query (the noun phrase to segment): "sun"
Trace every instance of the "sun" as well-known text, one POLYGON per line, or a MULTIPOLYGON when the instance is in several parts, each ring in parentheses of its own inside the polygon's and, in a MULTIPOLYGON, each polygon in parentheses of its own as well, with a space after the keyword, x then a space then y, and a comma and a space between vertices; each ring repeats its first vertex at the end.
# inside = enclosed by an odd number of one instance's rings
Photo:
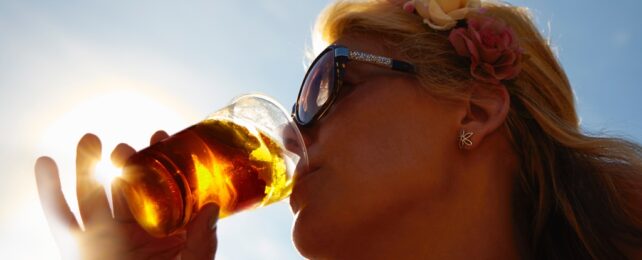
POLYGON ((102 93, 98 93, 85 98, 66 111, 58 111, 56 118, 43 133, 39 149, 39 154, 50 156, 56 161, 59 169, 62 188, 71 209, 78 217, 77 202, 75 195, 75 159, 77 143, 84 134, 93 133, 100 138, 102 146, 102 158, 96 165, 94 176, 106 189, 109 200, 111 181, 120 174, 121 170, 111 163, 110 155, 114 147, 120 143, 126 143, 139 150, 149 145, 149 139, 156 130, 164 130, 171 134, 193 124, 193 116, 186 113, 184 108, 179 108, 157 95, 133 90, 120 90, 102 93))
POLYGON ((106 188, 111 185, 112 181, 116 178, 120 176, 122 172, 120 168, 116 167, 114 164, 109 161, 109 157, 108 159, 103 158, 96 164, 94 174, 94 178, 106 188))

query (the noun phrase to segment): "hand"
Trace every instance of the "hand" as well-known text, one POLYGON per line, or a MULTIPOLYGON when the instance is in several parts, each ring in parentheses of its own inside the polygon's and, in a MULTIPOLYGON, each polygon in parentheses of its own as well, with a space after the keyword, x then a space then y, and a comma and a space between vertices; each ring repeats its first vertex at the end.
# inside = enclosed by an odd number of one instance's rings
MULTIPOLYGON (((152 237, 139 226, 132 216, 120 190, 118 180, 112 184, 112 194, 114 213, 113 217, 102 185, 95 180, 92 175, 96 163, 101 157, 101 144, 99 138, 91 134, 86 134, 79 142, 77 147, 76 168, 77 180, 76 187, 79 209, 84 225, 84 230, 80 227, 64 198, 61 189, 58 171, 55 161, 48 157, 42 157, 37 160, 35 166, 35 174, 41 203, 54 237, 61 248, 63 259, 78 256, 82 259, 213 259, 217 247, 216 228, 218 209, 217 205, 206 205, 192 220, 184 230, 174 235, 163 238, 152 237), (70 236, 75 240, 78 248, 71 249, 64 246, 70 236)), ((114 165, 122 166, 128 157, 135 153, 134 149, 125 144, 119 144, 110 155, 114 165)), ((167 137, 165 132, 159 131, 151 137, 152 144, 167 137)))

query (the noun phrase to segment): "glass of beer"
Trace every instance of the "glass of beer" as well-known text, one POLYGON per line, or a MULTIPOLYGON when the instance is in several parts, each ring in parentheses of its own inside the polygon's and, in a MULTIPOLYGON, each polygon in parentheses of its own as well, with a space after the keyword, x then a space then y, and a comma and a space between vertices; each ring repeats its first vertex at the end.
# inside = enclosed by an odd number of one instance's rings
POLYGON ((129 158, 124 167, 121 177, 124 196, 135 219, 151 235, 159 237, 170 235, 185 226, 196 212, 207 203, 215 203, 220 206, 219 219, 243 210, 264 206, 288 197, 292 188, 292 176, 297 164, 302 164, 307 167, 307 156, 303 139, 290 114, 277 102, 266 96, 258 94, 251 94, 236 98, 227 106, 209 116, 204 120, 138 152, 129 158))

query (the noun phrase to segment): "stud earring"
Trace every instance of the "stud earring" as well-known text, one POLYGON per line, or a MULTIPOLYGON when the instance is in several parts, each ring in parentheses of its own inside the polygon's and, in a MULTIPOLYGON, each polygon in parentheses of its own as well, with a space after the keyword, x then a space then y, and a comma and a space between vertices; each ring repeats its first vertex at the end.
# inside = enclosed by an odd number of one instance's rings
POLYGON ((470 148, 473 144, 472 140, 470 139, 473 135, 474 133, 471 131, 467 131, 463 129, 462 129, 459 135, 459 148, 462 149, 466 149, 470 148))

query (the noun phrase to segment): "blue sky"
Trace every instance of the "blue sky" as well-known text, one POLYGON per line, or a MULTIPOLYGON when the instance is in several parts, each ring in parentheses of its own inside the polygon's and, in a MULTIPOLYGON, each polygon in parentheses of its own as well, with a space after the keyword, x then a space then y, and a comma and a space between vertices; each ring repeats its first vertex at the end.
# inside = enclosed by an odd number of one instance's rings
MULTIPOLYGON (((236 96, 249 92, 265 92, 288 106, 293 102, 304 72, 304 50, 311 43, 310 32, 316 16, 329 1, 265 0, 228 1, 70 1, 0 0, 0 146, 0 164, 2 168, 0 192, 0 259, 47 259, 56 252, 38 203, 32 171, 34 159, 43 154, 51 155, 60 162, 64 187, 72 189, 74 143, 86 132, 94 132, 105 138, 104 154, 119 142, 129 142, 136 148, 143 148, 148 137, 157 129, 175 132, 201 119, 236 96)), ((531 9, 541 30, 549 37, 574 87, 582 126, 590 132, 606 132, 642 141, 641 99, 642 51, 642 23, 639 19, 642 4, 639 0, 595 1, 510 1, 531 9)), ((299 259, 290 239, 292 217, 286 202, 267 208, 240 214, 219 222, 219 259, 299 259)), ((73 189, 65 194, 73 197, 73 189)))

